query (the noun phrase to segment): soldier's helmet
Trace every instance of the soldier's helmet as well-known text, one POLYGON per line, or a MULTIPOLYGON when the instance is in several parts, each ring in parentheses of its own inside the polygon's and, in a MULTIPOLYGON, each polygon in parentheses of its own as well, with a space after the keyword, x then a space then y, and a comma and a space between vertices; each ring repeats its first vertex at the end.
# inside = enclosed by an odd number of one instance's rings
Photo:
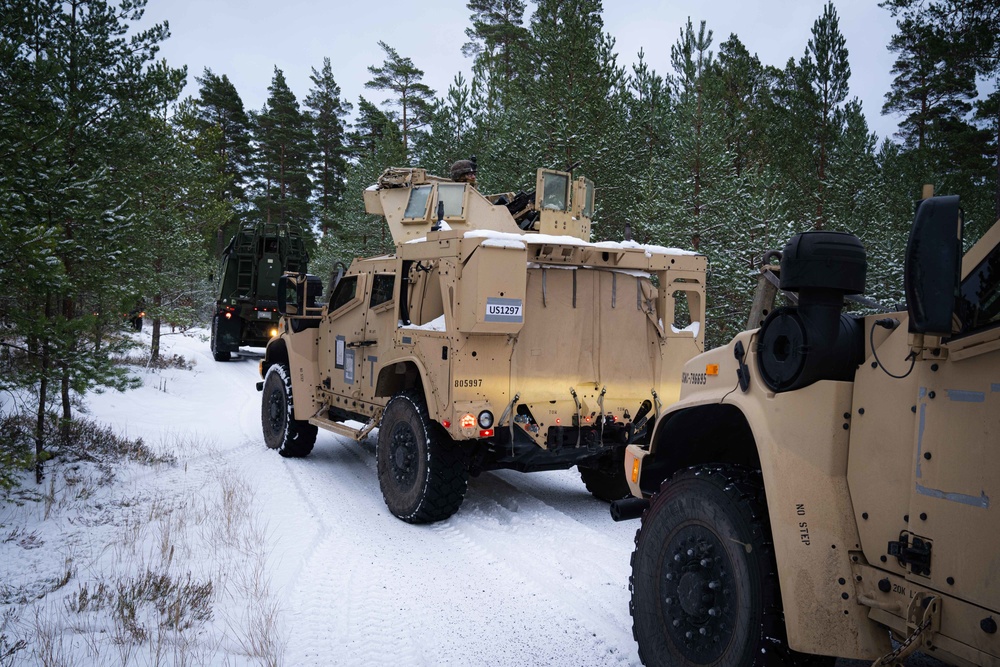
POLYGON ((457 160, 451 167, 451 178, 455 181, 467 180, 468 175, 475 176, 477 170, 474 162, 470 160, 457 160))

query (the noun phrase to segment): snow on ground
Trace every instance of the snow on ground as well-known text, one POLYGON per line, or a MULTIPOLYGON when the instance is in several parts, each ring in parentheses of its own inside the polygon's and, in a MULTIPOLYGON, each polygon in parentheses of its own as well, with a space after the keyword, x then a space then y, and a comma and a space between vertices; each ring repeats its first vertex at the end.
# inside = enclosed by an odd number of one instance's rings
POLYGON ((449 521, 415 527, 395 519, 384 506, 375 471, 374 440, 358 443, 321 431, 314 452, 306 459, 286 460, 264 446, 260 431, 260 395, 255 389, 260 351, 246 350, 228 363, 213 362, 204 331, 164 336, 165 355, 180 354, 194 369, 136 370, 144 382, 139 390, 88 395, 84 402, 88 417, 132 438, 140 437, 155 452, 173 460, 154 464, 121 462, 113 477, 87 461, 49 464, 49 475, 33 500, 0 506, 0 631, 9 647, 20 638, 29 643, 12 657, 13 664, 538 665, 639 665, 628 610, 629 559, 638 522, 612 523, 607 506, 588 495, 576 471, 524 474, 504 470, 471 480, 464 506, 449 521))

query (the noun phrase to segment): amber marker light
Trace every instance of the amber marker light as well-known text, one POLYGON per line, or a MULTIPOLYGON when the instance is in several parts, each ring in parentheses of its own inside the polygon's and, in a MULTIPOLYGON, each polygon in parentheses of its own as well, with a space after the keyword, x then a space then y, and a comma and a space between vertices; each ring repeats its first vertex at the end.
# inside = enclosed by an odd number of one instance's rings
POLYGON ((633 460, 631 478, 633 483, 638 483, 639 473, 640 467, 640 463, 638 458, 633 460))
POLYGON ((719 373, 719 368, 718 364, 706 364, 706 375, 711 376, 717 376, 719 373))
POLYGON ((476 420, 475 416, 470 413, 461 416, 460 425, 463 429, 471 429, 476 427, 476 420))
POLYGON ((270 334, 272 338, 277 336, 278 334, 278 329, 276 328, 272 328, 270 334))

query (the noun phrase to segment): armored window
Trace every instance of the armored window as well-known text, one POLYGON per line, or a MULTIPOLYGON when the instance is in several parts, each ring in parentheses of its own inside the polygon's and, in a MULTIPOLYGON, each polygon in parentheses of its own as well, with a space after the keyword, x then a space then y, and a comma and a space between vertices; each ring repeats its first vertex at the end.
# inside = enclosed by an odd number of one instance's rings
POLYGON ((395 276, 392 274, 376 274, 374 277, 369 306, 374 307, 392 300, 394 287, 394 280, 395 276))
POLYGON ((987 255, 969 274, 961 284, 957 310, 962 324, 962 334, 1000 324, 1000 245, 996 245, 987 255))
POLYGON ((584 201, 582 215, 587 218, 592 218, 594 213, 594 197, 595 193, 594 188, 594 183, 588 179, 585 180, 584 201))
POLYGON ((355 296, 357 288, 357 276, 343 277, 338 284, 331 298, 328 312, 332 312, 343 306, 353 300, 355 296))
POLYGON ((448 218, 463 217, 464 213, 465 184, 438 184, 438 200, 444 204, 444 217, 448 218))
POLYGON ((404 219, 417 220, 426 220, 427 216, 427 210, 432 186, 428 185, 412 187, 406 209, 404 213, 404 219))
POLYGON ((555 210, 564 211, 568 209, 569 189, 569 180, 568 175, 559 173, 544 173, 543 178, 543 187, 542 208, 548 210, 555 210))

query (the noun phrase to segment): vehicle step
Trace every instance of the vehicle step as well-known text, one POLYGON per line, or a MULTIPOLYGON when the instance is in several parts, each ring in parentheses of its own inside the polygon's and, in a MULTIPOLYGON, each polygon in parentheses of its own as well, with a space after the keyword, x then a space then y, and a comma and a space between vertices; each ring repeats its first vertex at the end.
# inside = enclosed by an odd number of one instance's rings
POLYGON ((319 416, 315 416, 309 419, 309 423, 355 440, 362 440, 377 424, 381 411, 380 409, 374 417, 366 424, 358 428, 339 422, 319 416))

